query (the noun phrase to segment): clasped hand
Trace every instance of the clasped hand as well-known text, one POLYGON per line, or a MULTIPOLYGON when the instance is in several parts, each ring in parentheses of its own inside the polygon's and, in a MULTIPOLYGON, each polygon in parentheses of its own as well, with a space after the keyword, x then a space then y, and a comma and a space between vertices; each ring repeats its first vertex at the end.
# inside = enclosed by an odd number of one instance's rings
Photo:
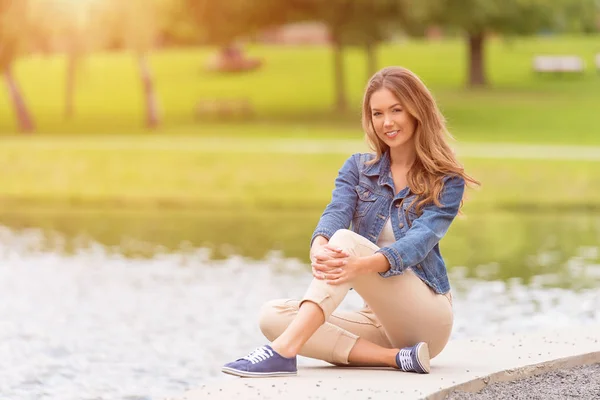
POLYGON ((312 274, 317 279, 326 281, 328 284, 337 285, 350 281, 361 273, 361 267, 360 258, 349 254, 349 253, 339 248, 326 244, 319 247, 312 252, 311 257, 312 274))

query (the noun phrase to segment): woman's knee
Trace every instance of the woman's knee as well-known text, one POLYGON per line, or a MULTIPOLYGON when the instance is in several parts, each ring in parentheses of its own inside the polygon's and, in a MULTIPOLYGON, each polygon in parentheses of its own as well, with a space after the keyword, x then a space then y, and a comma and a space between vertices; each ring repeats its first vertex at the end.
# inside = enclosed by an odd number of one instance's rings
POLYGON ((329 244, 347 251, 351 254, 357 256, 366 256, 372 254, 379 249, 377 246, 366 238, 348 229, 341 229, 336 231, 329 241, 329 244))
POLYGON ((354 239, 357 234, 351 230, 345 229, 338 229, 330 239, 328 243, 331 245, 339 247, 346 249, 353 247, 354 239))
POLYGON ((451 333, 451 328, 446 327, 440 330, 440 335, 429 342, 429 346, 430 358, 432 359, 440 354, 446 346, 448 344, 451 333))
POLYGON ((259 315, 259 326, 264 336, 270 341, 272 341, 279 337, 291 322, 298 310, 298 301, 285 299, 277 299, 266 302, 261 308, 259 315))

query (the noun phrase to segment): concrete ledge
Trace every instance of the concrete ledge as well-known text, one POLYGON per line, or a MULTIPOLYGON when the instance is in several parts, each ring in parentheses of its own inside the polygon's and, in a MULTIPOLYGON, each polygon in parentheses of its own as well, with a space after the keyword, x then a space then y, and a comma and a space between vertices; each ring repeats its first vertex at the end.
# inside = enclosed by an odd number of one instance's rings
POLYGON ((301 366, 297 377, 281 378, 246 379, 234 378, 207 384, 171 400, 228 399, 366 399, 416 399, 439 400, 456 390, 475 392, 484 388, 487 384, 516 380, 558 369, 600 362, 600 326, 584 326, 561 330, 451 341, 443 352, 433 360, 430 375, 419 375, 382 368, 351 368, 337 367, 317 361, 301 366))
POLYGON ((442 400, 452 393, 456 391, 476 393, 484 389, 488 385, 501 382, 509 382, 547 373, 553 371, 575 367, 600 363, 600 352, 594 352, 592 353, 569 357, 514 369, 510 369, 472 380, 437 392, 425 397, 426 400, 442 400))

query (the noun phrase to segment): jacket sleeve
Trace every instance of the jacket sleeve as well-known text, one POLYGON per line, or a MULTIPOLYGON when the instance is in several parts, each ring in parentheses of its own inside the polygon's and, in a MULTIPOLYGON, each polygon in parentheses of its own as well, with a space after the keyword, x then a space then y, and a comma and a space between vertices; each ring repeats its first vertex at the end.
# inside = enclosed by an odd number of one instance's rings
POLYGON ((408 268, 420 263, 443 237, 457 214, 463 197, 465 182, 462 177, 452 177, 445 181, 440 200, 442 207, 431 204, 424 207, 421 215, 414 220, 406 235, 389 246, 380 249, 376 252, 383 254, 388 260, 390 264, 390 270, 379 274, 384 277, 392 276, 403 272, 408 268))
POLYGON ((359 181, 359 174, 358 163, 360 154, 355 154, 348 158, 339 171, 335 181, 335 185, 330 203, 326 207, 311 238, 311 246, 316 236, 323 236, 329 240, 338 229, 348 229, 352 220, 357 201, 357 193, 355 188, 359 181))

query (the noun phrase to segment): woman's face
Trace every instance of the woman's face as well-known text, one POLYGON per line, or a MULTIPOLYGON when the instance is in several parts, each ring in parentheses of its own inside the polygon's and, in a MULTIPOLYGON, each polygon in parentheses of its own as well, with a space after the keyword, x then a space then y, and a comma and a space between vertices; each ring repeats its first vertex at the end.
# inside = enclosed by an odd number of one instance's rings
POLYGON ((416 126, 416 119, 405 110, 396 97, 391 91, 385 88, 381 88, 372 94, 370 99, 371 117, 374 128, 377 135, 380 139, 392 149, 414 144, 413 139, 416 126))

